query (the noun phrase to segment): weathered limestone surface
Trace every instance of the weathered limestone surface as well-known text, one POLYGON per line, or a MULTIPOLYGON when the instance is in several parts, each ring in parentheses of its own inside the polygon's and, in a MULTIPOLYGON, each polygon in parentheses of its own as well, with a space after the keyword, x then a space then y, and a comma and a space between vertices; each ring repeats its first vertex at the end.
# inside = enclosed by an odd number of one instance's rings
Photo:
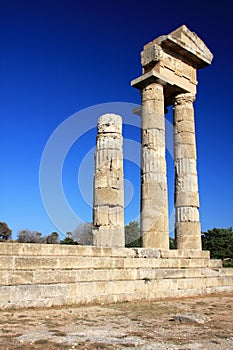
POLYGON ((201 249, 201 235, 199 217, 199 200, 196 161, 196 149, 193 101, 196 94, 197 78, 197 70, 211 64, 213 56, 202 40, 184 25, 169 34, 161 36, 144 46, 141 56, 142 70, 142 75, 132 81, 131 85, 139 89, 142 95, 142 112, 148 104, 148 113, 142 113, 142 170, 141 205, 142 209, 141 220, 141 227, 144 247, 161 247, 162 243, 165 250, 167 245, 167 235, 161 233, 166 231, 166 218, 167 212, 165 201, 167 186, 165 179, 166 166, 165 157, 165 147, 155 147, 157 140, 164 140, 164 121, 161 117, 162 112, 166 107, 174 104, 174 143, 175 153, 174 157, 176 176, 175 197, 176 219, 176 244, 178 249, 201 249), (158 217, 157 209, 161 212, 160 219, 153 227, 150 223, 158 217), (148 94, 152 95, 154 90, 153 98, 147 98, 148 94), (144 215, 144 208, 149 209, 144 215), (157 173, 155 182, 155 168, 157 173), (145 182, 146 177, 151 180, 145 182), (152 229, 148 230, 149 225, 152 229))
POLYGON ((165 148, 165 131, 164 106, 163 85, 153 83, 149 85, 142 90, 142 142, 141 183, 141 228, 143 247, 153 247, 159 249, 169 249, 168 218, 167 178, 166 173, 165 148))
POLYGON ((145 45, 141 54, 142 71, 142 75, 132 81, 131 85, 141 90, 142 86, 154 82, 159 81, 166 85, 164 92, 165 96, 165 102, 166 106, 171 105, 174 97, 177 94, 185 92, 189 92, 195 95, 196 91, 197 81, 196 70, 207 66, 212 63, 213 55, 202 40, 197 35, 197 34, 191 31, 184 25, 169 34, 161 36, 157 38, 145 45))
POLYGON ((47 306, 98 303, 107 303, 143 300, 154 300, 158 298, 191 296, 212 293, 233 291, 233 269, 223 269, 221 260, 209 260, 209 252, 195 250, 180 250, 166 251, 154 249, 137 248, 133 249, 119 248, 108 248, 35 244, 0 243, 0 307, 6 309, 28 307, 49 307, 47 306))
POLYGON ((98 119, 98 132, 96 145, 95 162, 94 189, 93 222, 94 227, 93 232, 93 243, 95 246, 106 247, 124 247, 125 243, 124 232, 124 198, 123 175, 122 133, 122 120, 119 115, 111 114, 105 114, 98 119))

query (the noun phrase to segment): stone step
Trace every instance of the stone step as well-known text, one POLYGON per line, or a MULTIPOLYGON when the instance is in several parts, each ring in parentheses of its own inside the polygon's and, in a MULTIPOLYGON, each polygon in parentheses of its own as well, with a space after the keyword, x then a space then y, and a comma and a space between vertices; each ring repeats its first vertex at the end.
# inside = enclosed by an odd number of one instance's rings
POLYGON ((143 300, 154 300, 160 298, 171 298, 205 294, 217 292, 233 292, 233 279, 231 275, 226 277, 198 278, 192 279, 192 278, 149 280, 151 281, 141 280, 115 281, 104 281, 72 283, 46 284, 31 284, 12 286, 0 286, 0 308, 16 308, 39 306, 65 305, 101 302, 102 303, 143 300))
POLYGON ((146 268, 207 268, 205 267, 219 268, 223 265, 221 260, 212 260, 200 258, 201 259, 175 258, 166 259, 160 258, 145 258, 111 257, 105 257, 67 256, 11 256, 0 256, 0 269, 24 270, 35 269, 103 269, 107 268, 109 269, 138 268, 139 269, 146 268))
POLYGON ((21 285, 30 284, 52 284, 73 283, 97 281, 118 281, 141 280, 146 281, 168 279, 188 279, 190 280, 212 278, 220 278, 229 277, 233 278, 233 269, 216 269, 206 268, 184 269, 133 269, 129 268, 129 269, 64 269, 54 269, 56 270, 49 269, 45 270, 41 269, 29 270, 0 270, 0 285, 16 285, 23 284, 21 285))
POLYGON ((133 249, 123 248, 104 248, 89 246, 73 245, 51 244, 44 244, 22 243, 9 243, 5 242, 0 244, 0 255, 15 256, 17 255, 22 256, 73 256, 81 256, 90 257, 94 256, 119 257, 135 257, 136 253, 133 249))
POLYGON ((43 244, 21 243, 14 243, 0 242, 0 255, 14 256, 18 255, 29 256, 76 256, 94 257, 96 256, 109 257, 135 257, 168 258, 188 258, 192 259, 207 258, 211 257, 209 251, 191 250, 173 250, 165 251, 152 248, 102 248, 90 246, 63 245, 61 244, 43 244))

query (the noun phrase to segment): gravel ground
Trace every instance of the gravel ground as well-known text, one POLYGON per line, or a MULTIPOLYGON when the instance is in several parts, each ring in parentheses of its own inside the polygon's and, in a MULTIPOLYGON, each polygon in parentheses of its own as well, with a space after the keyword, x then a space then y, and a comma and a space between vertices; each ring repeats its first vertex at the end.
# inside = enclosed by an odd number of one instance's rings
POLYGON ((109 349, 172 350, 233 350, 233 294, 225 294, 202 297, 173 299, 151 302, 131 303, 78 307, 55 307, 47 309, 40 308, 13 310, 8 311, 0 310, 0 350, 6 350, 24 349, 29 350, 40 349, 51 350, 78 349, 82 350, 109 349))

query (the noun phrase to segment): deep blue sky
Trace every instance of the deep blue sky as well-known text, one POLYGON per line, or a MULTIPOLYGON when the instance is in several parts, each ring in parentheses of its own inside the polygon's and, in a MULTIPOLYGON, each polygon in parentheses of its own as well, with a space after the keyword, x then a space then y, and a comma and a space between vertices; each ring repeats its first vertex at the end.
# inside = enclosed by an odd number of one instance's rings
MULTIPOLYGON (((39 181, 39 169, 42 152, 52 132, 68 117, 84 108, 98 104, 112 102, 140 103, 140 93, 135 89, 130 87, 130 81, 141 74, 140 55, 143 45, 160 35, 167 34, 183 24, 198 34, 214 54, 213 65, 198 72, 199 81, 197 99, 195 103, 200 197, 201 206, 200 210, 202 231, 216 227, 230 227, 233 222, 233 151, 232 84, 233 78, 232 59, 233 55, 232 42, 232 13, 229 1, 224 0, 220 2, 198 1, 191 3, 184 1, 129 1, 29 0, 0 0, 0 78, 1 100, 0 106, 1 124, 1 163, 0 196, 1 200, 0 221, 6 221, 16 236, 18 230, 26 228, 48 234, 57 229, 47 215, 40 196, 39 181)), ((95 129, 84 137, 79 145, 74 145, 67 157, 63 171, 64 189, 69 203, 84 221, 91 221, 92 213, 91 208, 81 198, 78 190, 77 173, 82 157, 95 145, 95 129)), ((139 174, 136 166, 126 161, 126 177, 134 186, 137 194, 139 174)), ((125 219, 126 223, 138 216, 139 201, 138 193, 126 211, 125 219)), ((127 137, 138 140, 138 132, 129 128, 125 132, 127 137)), ((171 165, 168 169, 169 184, 172 188, 173 181, 171 165)), ((173 193, 171 189, 169 199, 172 204, 173 193)), ((88 181, 87 187, 91 192, 92 184, 88 181)), ((72 225, 66 231, 75 229, 72 225)), ((171 121, 171 110, 168 116, 171 121)))

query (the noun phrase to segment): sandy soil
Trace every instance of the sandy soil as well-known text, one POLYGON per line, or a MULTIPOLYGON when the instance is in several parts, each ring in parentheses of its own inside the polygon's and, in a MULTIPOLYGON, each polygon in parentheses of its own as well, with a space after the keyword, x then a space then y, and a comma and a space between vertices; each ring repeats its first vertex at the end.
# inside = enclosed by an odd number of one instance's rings
POLYGON ((158 301, 154 302, 128 303, 109 305, 73 307, 55 307, 47 309, 25 309, 5 311, 0 310, 0 350, 22 349, 29 350, 39 349, 52 350, 77 349, 84 350, 105 349, 110 350, 114 349, 169 350, 228 350, 233 349, 233 294, 158 301))

